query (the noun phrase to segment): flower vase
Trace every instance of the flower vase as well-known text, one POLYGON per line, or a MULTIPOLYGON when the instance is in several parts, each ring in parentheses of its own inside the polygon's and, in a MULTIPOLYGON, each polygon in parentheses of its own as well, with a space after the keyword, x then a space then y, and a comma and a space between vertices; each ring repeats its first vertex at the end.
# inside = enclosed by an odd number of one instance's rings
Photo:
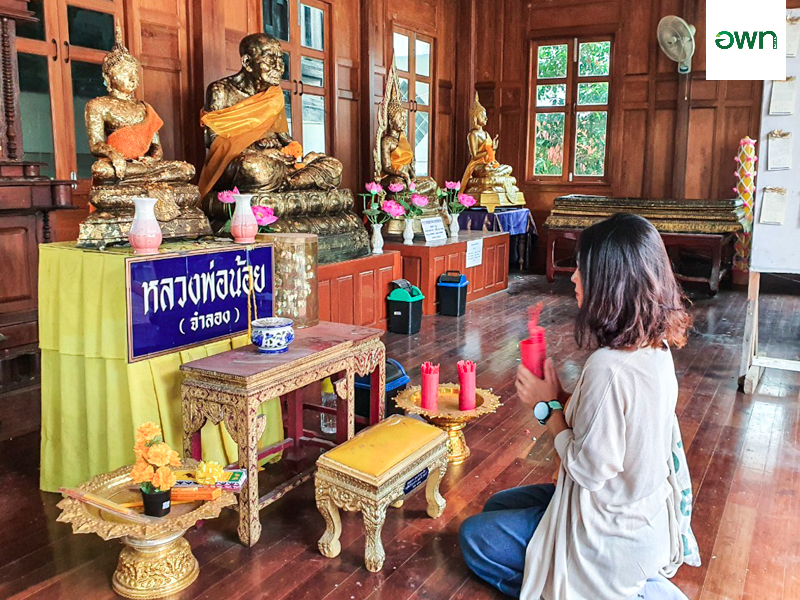
POLYGON ((143 502, 144 514, 148 516, 159 517, 165 516, 170 512, 171 504, 171 490, 149 493, 141 491, 143 502))
POLYGON ((450 212, 449 234, 451 238, 457 238, 459 235, 460 226, 458 218, 458 214, 450 212))
POLYGON ((233 194, 235 201, 235 207, 231 222, 230 230, 234 240, 234 242, 242 244, 251 244, 255 243, 255 237, 258 232, 259 226, 251 206, 252 194, 233 194))
POLYGON ((404 241, 404 245, 413 245, 414 234, 413 225, 413 220, 408 218, 407 217, 404 221, 405 224, 402 236, 404 241))
POLYGON ((129 243, 134 249, 135 254, 150 254, 157 253, 163 238, 160 225, 155 215, 154 209, 157 199, 145 197, 134 197, 133 200, 135 208, 134 216, 128 237, 129 243))
POLYGON ((383 254, 384 240, 382 236, 382 223, 372 223, 372 235, 371 240, 372 250, 372 254, 383 254))

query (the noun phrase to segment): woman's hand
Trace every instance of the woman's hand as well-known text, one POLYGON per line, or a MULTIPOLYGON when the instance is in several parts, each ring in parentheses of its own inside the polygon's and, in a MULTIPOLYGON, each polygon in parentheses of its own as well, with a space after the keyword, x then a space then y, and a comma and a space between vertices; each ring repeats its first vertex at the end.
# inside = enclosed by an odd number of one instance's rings
POLYGON ((562 397, 563 393, 555 368, 551 359, 549 358, 545 360, 544 369, 544 379, 540 379, 536 376, 522 364, 519 365, 517 373, 516 387, 517 393, 522 403, 531 409, 539 401, 548 401, 558 399, 562 397))

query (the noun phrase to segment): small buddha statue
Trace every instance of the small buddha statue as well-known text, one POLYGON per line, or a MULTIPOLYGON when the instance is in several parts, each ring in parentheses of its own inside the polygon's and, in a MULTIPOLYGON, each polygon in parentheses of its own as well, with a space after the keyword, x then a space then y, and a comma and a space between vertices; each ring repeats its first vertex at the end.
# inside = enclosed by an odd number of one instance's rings
POLYGON ((134 95, 140 83, 140 63, 124 46, 120 24, 116 23, 116 43, 102 62, 102 76, 109 95, 90 100, 85 107, 85 121, 90 151, 97 159, 91 168, 93 183, 89 200, 96 209, 81 225, 78 243, 82 246, 97 246, 126 241, 133 215, 134 204, 132 198, 139 196, 157 197, 156 216, 160 220, 165 240, 211 234, 207 220, 199 208, 199 195, 196 187, 188 183, 195 175, 195 168, 186 162, 164 160, 158 132, 164 123, 150 104, 136 99, 134 95))
POLYGON ((243 67, 235 74, 211 83, 207 89, 205 106, 201 122, 205 127, 206 145, 209 150, 199 185, 203 197, 212 189, 230 189, 235 186, 242 191, 265 193, 292 190, 331 190, 337 188, 341 182, 343 167, 338 159, 314 152, 308 153, 298 162, 303 148, 289 135, 283 93, 280 84, 284 69, 283 52, 278 40, 266 34, 251 34, 242 39, 239 49, 243 67))
POLYGON ((338 159, 318 152, 303 153, 301 144, 290 137, 281 79, 284 69, 283 52, 279 41, 269 35, 261 33, 244 36, 239 46, 242 68, 236 73, 208 85, 201 123, 205 130, 205 140, 208 151, 199 184, 205 210, 217 227, 226 221, 225 206, 217 201, 217 192, 237 188, 240 192, 254 194, 253 203, 271 207, 279 220, 271 228, 278 233, 313 233, 319 236, 319 263, 334 262, 367 255, 369 248, 368 236, 363 224, 353 211, 353 198, 351 190, 339 189, 344 168, 338 159))
POLYGON ((501 164, 496 160, 496 154, 499 144, 499 136, 493 137, 483 129, 488 122, 486 110, 481 104, 476 91, 474 102, 470 110, 471 129, 468 135, 468 146, 470 154, 470 160, 461 182, 461 189, 463 193, 474 196, 484 205, 488 205, 491 211, 497 205, 525 204, 524 197, 516 185, 516 180, 512 175, 512 166, 501 164))

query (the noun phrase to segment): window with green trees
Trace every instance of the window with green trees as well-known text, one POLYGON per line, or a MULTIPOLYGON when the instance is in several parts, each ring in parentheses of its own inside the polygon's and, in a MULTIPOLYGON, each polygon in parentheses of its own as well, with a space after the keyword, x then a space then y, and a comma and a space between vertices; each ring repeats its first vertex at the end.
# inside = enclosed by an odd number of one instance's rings
POLYGON ((612 42, 610 38, 571 38, 562 40, 532 41, 531 46, 531 82, 529 116, 529 134, 528 179, 556 182, 565 181, 599 182, 605 180, 607 171, 607 140, 611 70, 612 42))

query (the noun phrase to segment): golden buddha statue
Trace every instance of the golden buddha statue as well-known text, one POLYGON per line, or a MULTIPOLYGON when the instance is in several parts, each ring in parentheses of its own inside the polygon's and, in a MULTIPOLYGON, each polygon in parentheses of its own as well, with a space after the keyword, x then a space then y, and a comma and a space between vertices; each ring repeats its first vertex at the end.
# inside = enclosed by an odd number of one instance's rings
POLYGON ((199 182, 205 210, 219 226, 225 219, 225 209, 217 200, 218 191, 238 188, 241 193, 255 194, 254 203, 272 207, 279 219, 271 228, 278 233, 315 233, 319 235, 319 260, 324 263, 362 256, 368 252, 368 237, 362 222, 354 213, 352 191, 339 189, 343 168, 339 160, 321 153, 311 152, 302 157, 302 146, 289 135, 283 92, 280 86, 284 65, 280 41, 262 33, 249 35, 242 39, 239 46, 242 68, 235 74, 211 83, 208 87, 201 123, 205 129, 205 139, 208 152, 199 182))
POLYGON ((108 95, 90 100, 85 107, 85 121, 90 151, 97 159, 92 168, 93 184, 88 201, 97 209, 80 226, 78 245, 91 247, 126 241, 133 217, 134 204, 132 198, 144 196, 158 198, 155 210, 165 239, 197 237, 211 233, 207 219, 199 207, 200 199, 197 187, 188 183, 195 175, 195 167, 185 162, 163 160, 163 152, 158 133, 164 123, 151 105, 134 97, 140 81, 140 63, 125 47, 120 26, 117 22, 115 45, 102 62, 102 72, 108 95))
POLYGON ((499 143, 499 136, 492 137, 483 128, 488 122, 486 110, 481 104, 476 91, 474 102, 470 110, 471 129, 468 135, 468 145, 471 158, 461 182, 461 192, 475 197, 482 206, 486 206, 491 213, 497 205, 525 205, 524 196, 516 185, 516 180, 512 175, 512 166, 500 164, 495 158, 499 143))
MULTIPOLYGON (((373 157, 375 165, 375 181, 380 182, 387 194, 388 199, 396 196, 388 187, 393 184, 400 184, 404 187, 403 194, 413 187, 413 192, 429 198, 429 204, 423 211, 422 217, 442 216, 446 227, 449 222, 449 217, 441 208, 437 195, 438 186, 433 178, 426 176, 417 176, 415 172, 415 163, 413 150, 405 134, 407 127, 407 111, 401 103, 398 76, 394 63, 389 71, 383 100, 378 110, 378 127, 376 133, 373 157)), ((403 224, 402 220, 392 219, 388 223, 387 232, 393 234, 402 232, 403 224)), ((422 229, 417 219, 414 224, 414 233, 421 233, 422 229)))

